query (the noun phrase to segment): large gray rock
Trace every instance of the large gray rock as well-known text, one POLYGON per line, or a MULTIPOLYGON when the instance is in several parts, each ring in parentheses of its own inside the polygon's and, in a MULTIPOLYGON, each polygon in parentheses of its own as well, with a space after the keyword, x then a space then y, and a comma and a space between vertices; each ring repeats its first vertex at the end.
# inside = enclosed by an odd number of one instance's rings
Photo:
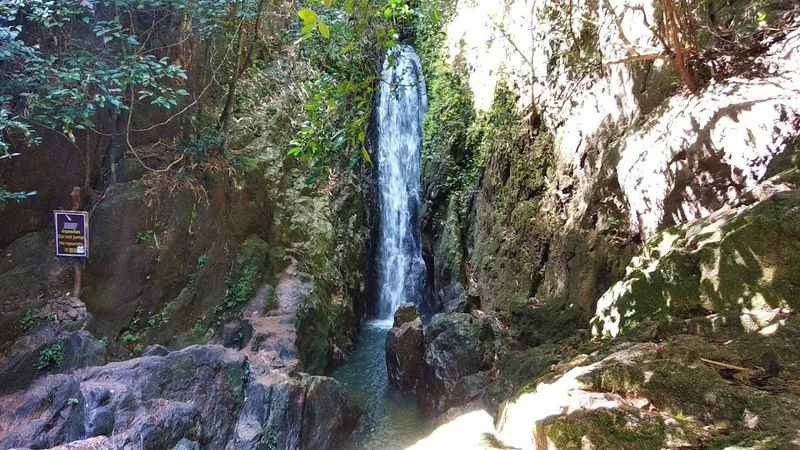
POLYGON ((453 407, 465 404, 480 396, 488 383, 488 371, 492 366, 501 347, 501 331, 497 320, 476 310, 473 314, 457 313, 436 314, 425 330, 425 346, 423 375, 418 391, 418 403, 426 415, 436 416, 453 407))
MULTIPOLYGON (((794 310, 800 306, 800 272, 796 269, 800 263, 800 175, 797 170, 790 170, 772 178, 769 186, 764 186, 761 193, 753 193, 756 204, 723 208, 706 218, 665 230, 656 235, 630 264, 625 278, 611 287, 598 301, 596 314, 592 322, 595 335, 613 336, 629 332, 650 321, 666 323, 712 314, 734 317, 770 315, 771 310, 786 308, 794 310)), ((743 321, 742 326, 749 331, 757 331, 743 321)))
POLYGON ((61 297, 48 300, 38 311, 27 318, 30 328, 29 332, 15 340, 0 356, 0 395, 24 388, 43 375, 65 372, 79 368, 101 364, 105 360, 106 348, 99 340, 83 329, 90 317, 85 306, 79 299, 72 297, 61 297))
POLYGON ((248 386, 246 400, 240 412, 235 430, 226 448, 232 450, 253 450, 265 448, 310 449, 330 449, 339 448, 354 429, 361 413, 359 408, 347 394, 341 384, 332 378, 303 375, 296 377, 287 377, 279 375, 259 380, 248 386))
POLYGON ((320 449, 337 448, 355 427, 360 412, 338 382, 331 378, 281 375, 253 379, 246 359, 242 353, 219 346, 191 346, 165 355, 147 356, 103 366, 80 369, 70 374, 56 374, 40 379, 28 389, 0 397, 0 448, 48 448, 73 442, 67 448, 148 449, 191 448, 192 442, 205 449, 281 448, 294 449, 320 449), (90 438, 106 436, 102 444, 90 438))

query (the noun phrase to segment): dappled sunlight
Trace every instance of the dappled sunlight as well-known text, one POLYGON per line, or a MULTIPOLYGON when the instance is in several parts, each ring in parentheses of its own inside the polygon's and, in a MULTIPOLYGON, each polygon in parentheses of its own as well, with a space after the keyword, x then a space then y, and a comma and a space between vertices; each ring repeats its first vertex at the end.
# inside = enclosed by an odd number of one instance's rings
POLYGON ((800 113, 800 70, 795 62, 800 53, 794 49, 794 56, 787 58, 786 47, 788 42, 800 43, 800 31, 795 31, 762 60, 774 74, 770 78, 754 80, 733 78, 722 83, 713 83, 698 96, 679 95, 672 98, 661 115, 653 117, 644 129, 627 137, 623 146, 639 150, 625 152, 617 167, 620 184, 629 201, 631 223, 648 237, 663 225, 686 222, 706 216, 724 204, 735 200, 742 192, 754 188, 765 174, 770 160, 781 151, 797 131, 794 122, 800 113))
POLYGON ((646 246, 642 256, 634 258, 628 267, 625 279, 615 284, 598 300, 592 331, 595 335, 614 336, 636 327, 646 320, 667 321, 717 313, 742 316, 742 329, 753 332, 772 324, 760 318, 782 308, 796 308, 798 299, 798 274, 792 268, 800 256, 800 249, 797 244, 800 231, 791 217, 798 211, 797 200, 774 195, 758 203, 737 208, 725 208, 700 221, 667 230, 655 236, 646 246))
POLYGON ((430 450, 453 449, 466 450, 487 448, 485 434, 491 435, 494 431, 494 422, 492 416, 484 410, 477 410, 460 415, 440 426, 430 435, 406 449, 411 450, 430 450))
POLYGON ((504 444, 521 449, 541 448, 536 443, 547 442, 547 437, 542 435, 544 422, 550 417, 567 415, 579 411, 589 411, 601 408, 615 408, 623 404, 623 399, 617 394, 587 391, 583 377, 610 363, 630 363, 643 352, 654 349, 653 344, 644 344, 620 350, 599 362, 588 365, 575 367, 560 376, 556 381, 538 384, 534 390, 523 394, 506 405, 501 414, 498 425, 498 436, 504 444))

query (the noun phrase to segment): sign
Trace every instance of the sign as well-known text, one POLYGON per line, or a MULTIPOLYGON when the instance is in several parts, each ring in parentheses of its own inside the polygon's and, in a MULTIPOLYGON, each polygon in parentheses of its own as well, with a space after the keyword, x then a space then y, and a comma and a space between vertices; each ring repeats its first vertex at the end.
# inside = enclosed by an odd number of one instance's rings
POLYGON ((88 257, 89 244, 88 213, 81 211, 54 211, 54 215, 56 248, 56 255, 67 257, 88 257))

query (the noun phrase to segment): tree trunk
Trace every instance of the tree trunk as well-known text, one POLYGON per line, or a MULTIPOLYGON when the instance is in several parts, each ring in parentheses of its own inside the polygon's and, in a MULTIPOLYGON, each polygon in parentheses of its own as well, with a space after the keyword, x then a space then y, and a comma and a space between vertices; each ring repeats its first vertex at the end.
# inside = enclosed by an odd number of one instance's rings
POLYGON ((262 16, 266 0, 260 0, 257 7, 257 12, 255 22, 253 26, 253 36, 251 41, 248 46, 246 53, 244 52, 245 40, 245 30, 243 24, 239 26, 238 40, 237 63, 228 85, 228 91, 224 109, 220 121, 223 137, 227 140, 230 129, 235 101, 237 85, 244 71, 250 66, 258 39, 262 16))

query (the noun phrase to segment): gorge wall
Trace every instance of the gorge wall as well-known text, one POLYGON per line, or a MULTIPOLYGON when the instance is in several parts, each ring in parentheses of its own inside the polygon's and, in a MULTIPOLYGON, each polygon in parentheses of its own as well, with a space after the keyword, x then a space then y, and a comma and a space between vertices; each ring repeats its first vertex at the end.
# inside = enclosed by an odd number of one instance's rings
POLYGON ((778 267, 796 261, 794 220, 800 108, 797 98, 799 36, 795 4, 768 1, 756 10, 742 2, 707 2, 693 13, 699 28, 751 34, 748 50, 715 54, 702 47, 718 37, 700 36, 694 75, 703 82, 691 92, 664 41, 663 1, 613 1, 515 2, 458 1, 418 22, 416 37, 429 83, 430 111, 426 124, 423 174, 425 251, 437 305, 445 312, 425 328, 423 384, 444 392, 417 387, 420 405, 435 403, 442 427, 413 448, 431 448, 451 442, 478 448, 491 440, 515 448, 671 448, 692 445, 797 445, 797 436, 790 431, 798 417, 769 417, 762 400, 778 401, 748 381, 733 402, 712 412, 711 399, 730 398, 718 361, 736 361, 761 374, 775 351, 783 371, 776 383, 794 376, 798 354, 785 347, 796 333, 797 278, 778 267), (704 401, 694 405, 686 395, 694 372, 709 369, 704 401), (749 435, 745 410, 760 417, 764 434, 749 435), (631 367, 647 367, 637 388, 625 388, 631 367), (743 431, 730 434, 712 421, 727 420, 743 431), (757 16, 773 21, 775 33, 759 30, 757 16), (722 357, 715 341, 731 341, 731 352, 722 357), (674 422, 682 413, 693 416, 689 424, 674 422), (659 354, 675 371, 666 376, 659 354), (769 249, 765 242, 781 242, 781 248, 769 249))
MULTIPOLYGON (((584 318, 593 315, 596 299, 623 274, 626 263, 658 229, 704 217, 733 201, 781 168, 790 168, 798 132, 797 73, 798 33, 792 32, 764 37, 764 48, 748 62, 760 72, 714 77, 696 96, 684 91, 674 68, 664 59, 636 57, 659 53, 658 2, 510 2, 459 2, 439 24, 422 24, 419 38, 431 82, 431 117, 426 128, 427 160, 424 177, 427 200, 428 247, 441 304, 477 294, 484 306, 507 305, 516 299, 570 300, 584 318)), ((784 2, 773 2, 770 11, 777 18, 792 7, 784 2)), ((713 3, 720 22, 736 7, 713 3)))

